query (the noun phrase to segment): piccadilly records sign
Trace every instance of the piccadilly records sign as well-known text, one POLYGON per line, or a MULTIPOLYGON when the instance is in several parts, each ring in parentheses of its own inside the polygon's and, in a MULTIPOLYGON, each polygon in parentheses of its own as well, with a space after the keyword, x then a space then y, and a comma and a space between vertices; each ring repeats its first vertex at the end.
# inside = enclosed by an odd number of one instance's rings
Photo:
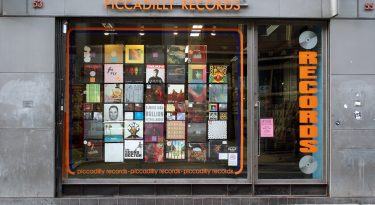
POLYGON ((240 10, 241 6, 247 6, 245 5, 241 5, 241 0, 104 0, 104 4, 105 8, 109 8, 113 10, 118 10, 133 11, 131 10, 146 11, 154 10, 163 11, 167 11, 175 9, 175 8, 179 8, 183 10, 187 10, 194 11, 192 10, 201 11, 236 11, 240 10))

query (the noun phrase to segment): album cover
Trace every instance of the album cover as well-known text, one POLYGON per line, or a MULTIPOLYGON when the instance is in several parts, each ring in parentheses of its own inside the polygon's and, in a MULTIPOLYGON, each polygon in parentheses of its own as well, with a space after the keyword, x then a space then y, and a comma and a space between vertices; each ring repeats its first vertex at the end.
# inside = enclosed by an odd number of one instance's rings
POLYGON ((147 64, 146 67, 146 82, 149 84, 160 84, 165 83, 165 66, 163 65, 147 64))
POLYGON ((146 85, 145 98, 145 102, 148 103, 164 103, 165 99, 164 100, 165 96, 164 89, 165 91, 164 84, 148 84, 146 85))
POLYGON ((134 104, 134 111, 143 111, 143 104, 134 104))
POLYGON ((207 140, 207 132, 206 123, 188 123, 187 128, 187 133, 188 137, 187 138, 188 142, 206 142, 207 140))
POLYGON ((124 79, 125 83, 144 83, 144 65, 142 64, 126 64, 124 70, 124 79))
POLYGON ((183 101, 182 103, 178 103, 168 104, 166 106, 166 111, 169 112, 186 112, 185 104, 183 101))
POLYGON ((206 102, 207 98, 207 88, 206 84, 189 84, 188 87, 188 98, 189 102, 195 102, 193 103, 202 102, 206 102))
POLYGON ((104 154, 105 162, 123 162, 124 160, 124 143, 105 143, 104 150, 105 150, 104 154))
POLYGON ((208 121, 208 139, 227 139, 227 121, 208 121))
POLYGON ((227 72, 228 66, 226 65, 210 65, 209 68, 209 83, 227 83, 227 72))
POLYGON ((99 103, 101 102, 101 98, 100 93, 101 93, 100 84, 86 84, 86 103, 99 103))
POLYGON ((125 140, 124 145, 124 159, 143 159, 143 140, 125 140))
POLYGON ((176 113, 167 113, 167 119, 168 121, 172 121, 176 120, 176 116, 177 118, 176 113))
POLYGON ((206 64, 207 60, 207 45, 189 45, 189 49, 188 54, 189 62, 192 63, 197 63, 206 64))
POLYGON ((86 112, 92 112, 94 107, 93 104, 89 103, 83 103, 83 111, 86 112))
POLYGON ((125 121, 124 130, 124 134, 125 140, 132 139, 143 139, 143 121, 141 120, 127 120, 125 121))
POLYGON ((127 103, 143 103, 144 85, 142 84, 125 84, 125 89, 124 102, 127 103))
POLYGON ((206 77, 206 65, 196 64, 189 64, 188 67, 188 82, 191 83, 205 83, 207 82, 206 77))
POLYGON ((164 140, 164 124, 162 123, 145 123, 145 142, 163 142, 164 140))
POLYGON ((123 83, 123 65, 121 64, 105 64, 104 67, 104 82, 107 83, 123 83))
POLYGON ((93 113, 91 112, 85 112, 83 113, 84 119, 85 120, 92 120, 93 116, 93 113))
POLYGON ((212 102, 223 103, 227 103, 228 101, 228 88, 227 84, 210 84, 209 87, 209 101, 212 102))
POLYGON ((109 45, 104 45, 105 53, 105 63, 116 63, 123 64, 123 45, 119 44, 107 44, 109 45))
POLYGON ((167 68, 167 82, 170 83, 185 83, 186 79, 185 70, 185 65, 168 65, 167 68))
POLYGON ((160 162, 164 162, 164 143, 145 143, 145 157, 144 155, 145 162, 149 162, 153 163, 160 162))
POLYGON ((199 103, 189 102, 188 107, 188 112, 190 113, 197 112, 201 112, 206 113, 207 111, 207 104, 203 103, 199 103))
POLYGON ((123 121, 123 105, 121 104, 104 104, 104 121, 123 121))
POLYGON ((166 124, 167 122, 166 135, 167 133, 166 139, 185 139, 185 121, 167 121, 166 124))
POLYGON ((102 83, 103 81, 103 68, 102 64, 85 64, 83 65, 84 75, 84 83, 102 83))
POLYGON ((86 140, 84 141, 85 151, 85 157, 86 161, 98 161, 103 159, 103 141, 101 140, 86 140))
POLYGON ((121 136, 123 139, 123 132, 124 126, 123 128, 123 123, 104 123, 104 135, 109 136, 121 136))
POLYGON ((218 120, 219 119, 219 115, 218 112, 209 112, 209 120, 218 120))
POLYGON ((149 64, 165 64, 164 46, 160 45, 146 45, 146 63, 149 64))
POLYGON ((188 117, 188 122, 196 123, 201 122, 206 122, 207 109, 207 105, 202 103, 189 103, 188 108, 188 112, 187 119, 188 117))
POLYGON ((187 151, 188 153, 188 161, 191 162, 205 162, 207 157, 207 147, 206 143, 188 143, 187 151))
POLYGON ((209 159, 214 160, 227 160, 228 158, 228 150, 227 141, 217 140, 210 140, 209 143, 209 149, 208 154, 209 159))
POLYGON ((125 112, 124 115, 124 120, 134 120, 134 112, 125 112))
POLYGON ((156 122, 157 123, 161 122, 162 124, 164 121, 164 104, 145 104, 145 122, 148 123, 156 122))
POLYGON ((185 52, 186 46, 184 45, 169 45, 167 48, 167 64, 178 65, 185 64, 185 60, 186 56, 185 52))
POLYGON ((102 122, 103 120, 103 113, 101 112, 93 112, 93 120, 96 120, 102 122))
POLYGON ((214 103, 210 103, 209 106, 209 111, 219 111, 219 109, 218 104, 214 103))
POLYGON ((183 102, 185 102, 185 85, 183 84, 168 84, 168 103, 183 102))
POLYGON ((84 123, 84 139, 102 139, 104 134, 104 130, 103 123, 102 121, 94 120, 85 120, 84 123))
POLYGON ((228 120, 227 112, 220 112, 219 116, 219 120, 228 120))
POLYGON ((123 84, 104 84, 104 102, 107 103, 122 103, 123 97, 123 84))
POLYGON ((176 120, 180 121, 184 121, 186 118, 186 113, 177 113, 176 119, 177 118, 176 120))
POLYGON ((110 142, 115 143, 119 142, 123 142, 124 140, 123 136, 121 135, 105 135, 104 138, 104 142, 107 142, 105 143, 110 142))
POLYGON ((125 45, 125 63, 128 64, 143 64, 144 62, 144 45, 125 45))
POLYGON ((83 62, 86 63, 102 63, 103 55, 103 46, 101 45, 85 45, 83 48, 83 62))
POLYGON ((167 140, 165 149, 166 155, 166 159, 185 159, 185 141, 183 140, 167 140))
POLYGON ((219 104, 219 111, 227 111, 227 104, 219 104))
POLYGON ((135 112, 134 115, 134 120, 143 120, 144 118, 144 112, 135 112))

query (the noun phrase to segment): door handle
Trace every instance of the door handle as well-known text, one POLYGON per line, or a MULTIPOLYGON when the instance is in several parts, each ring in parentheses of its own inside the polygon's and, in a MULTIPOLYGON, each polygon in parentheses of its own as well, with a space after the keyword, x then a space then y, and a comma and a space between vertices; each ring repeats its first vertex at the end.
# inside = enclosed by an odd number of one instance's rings
POLYGON ((257 155, 259 158, 260 154, 260 119, 261 105, 260 101, 256 101, 255 105, 254 106, 256 109, 257 107, 257 113, 258 129, 257 127, 258 133, 258 146, 257 155))

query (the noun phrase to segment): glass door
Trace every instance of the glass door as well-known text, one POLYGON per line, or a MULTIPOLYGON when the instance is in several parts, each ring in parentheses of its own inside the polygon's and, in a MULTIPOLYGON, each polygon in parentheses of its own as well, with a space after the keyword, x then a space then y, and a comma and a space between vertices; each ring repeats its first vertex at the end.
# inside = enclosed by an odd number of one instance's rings
POLYGON ((263 182, 270 178, 274 184, 275 179, 283 183, 293 183, 293 181, 311 179, 319 181, 323 179, 324 152, 323 94, 323 76, 322 26, 311 24, 265 24, 256 26, 258 50, 255 86, 256 90, 256 101, 255 106, 256 116, 255 131, 257 135, 254 142, 255 158, 255 176, 256 182, 263 182))

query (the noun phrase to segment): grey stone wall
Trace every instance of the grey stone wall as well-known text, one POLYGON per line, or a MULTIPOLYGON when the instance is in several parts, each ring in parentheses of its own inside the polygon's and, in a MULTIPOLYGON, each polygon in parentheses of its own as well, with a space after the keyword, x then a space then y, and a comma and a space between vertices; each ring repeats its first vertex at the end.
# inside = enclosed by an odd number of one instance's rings
POLYGON ((375 42, 371 40, 375 33, 375 20, 332 20, 330 24, 330 28, 331 94, 331 173, 330 191, 331 196, 345 197, 358 196, 375 196, 375 191, 375 108, 375 66, 374 62, 375 42))
POLYGON ((55 28, 55 18, 42 18, 0 17, 0 117, 0 197, 49 197, 54 196, 54 176, 55 170, 54 163, 55 135, 54 131, 55 89, 55 38, 54 34, 55 28))

